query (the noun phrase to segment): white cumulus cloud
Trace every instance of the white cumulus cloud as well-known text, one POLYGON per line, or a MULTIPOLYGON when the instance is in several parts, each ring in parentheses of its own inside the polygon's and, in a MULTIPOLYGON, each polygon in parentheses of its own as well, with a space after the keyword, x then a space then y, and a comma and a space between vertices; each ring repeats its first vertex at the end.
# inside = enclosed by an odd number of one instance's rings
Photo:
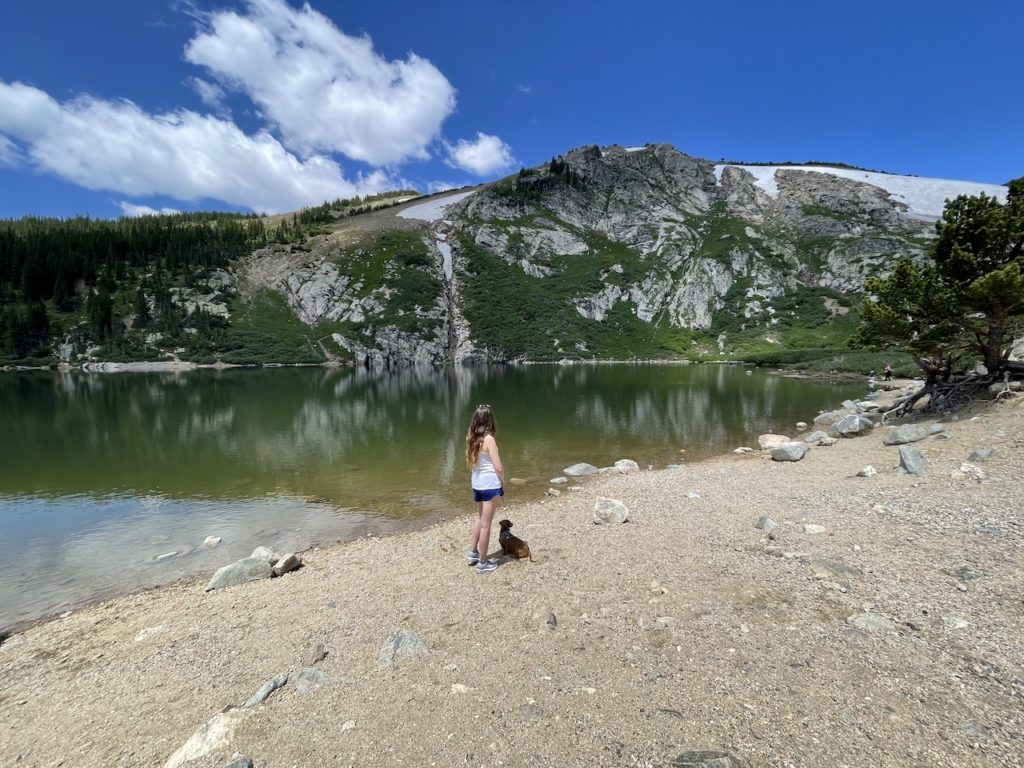
POLYGON ((463 139, 453 145, 446 144, 448 156, 445 162, 450 166, 483 176, 508 169, 516 162, 508 145, 498 137, 478 132, 475 142, 463 139))
POLYGON ((62 104, 34 86, 0 81, 0 136, 8 147, 16 141, 30 164, 86 188, 109 190, 132 196, 160 194, 188 201, 213 198, 262 212, 289 210, 339 197, 376 193, 391 186, 391 176, 378 170, 352 181, 345 178, 334 159, 318 154, 299 159, 266 130, 248 136, 231 121, 184 110, 162 114, 149 114, 130 101, 107 101, 85 96, 62 104))
POLYGON ((433 64, 411 52, 404 60, 389 61, 375 51, 370 37, 345 35, 330 19, 306 5, 297 10, 282 0, 248 0, 243 13, 225 10, 206 15, 203 27, 184 49, 187 61, 205 68, 223 87, 244 92, 258 107, 263 118, 278 131, 285 145, 300 153, 337 152, 372 165, 393 165, 409 159, 427 159, 427 148, 439 135, 441 124, 455 109, 455 89, 433 64))

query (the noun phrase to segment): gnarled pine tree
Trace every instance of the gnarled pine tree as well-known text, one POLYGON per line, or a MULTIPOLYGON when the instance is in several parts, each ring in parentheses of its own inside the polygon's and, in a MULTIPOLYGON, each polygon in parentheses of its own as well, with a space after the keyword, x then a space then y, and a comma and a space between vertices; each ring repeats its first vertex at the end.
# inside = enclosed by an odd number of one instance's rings
POLYGON ((866 291, 873 296, 865 301, 861 327, 851 343, 856 346, 878 349, 903 349, 911 352, 926 377, 925 387, 899 403, 893 412, 904 413, 927 396, 929 409, 949 407, 957 395, 992 382, 1003 372, 1024 373, 1024 364, 1007 360, 1014 334, 1024 316, 1024 177, 1010 182, 1006 203, 984 194, 973 196, 962 195, 948 202, 936 227, 937 236, 927 263, 901 260, 887 278, 867 280, 866 291), (953 375, 962 359, 976 357, 983 363, 988 374, 964 376, 957 380, 953 375))

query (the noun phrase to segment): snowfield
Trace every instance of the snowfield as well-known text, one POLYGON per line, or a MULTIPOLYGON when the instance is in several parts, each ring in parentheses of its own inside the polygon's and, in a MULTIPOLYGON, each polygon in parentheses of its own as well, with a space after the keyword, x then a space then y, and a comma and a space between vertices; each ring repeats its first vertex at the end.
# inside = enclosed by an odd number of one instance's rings
POLYGON ((849 169, 814 166, 771 166, 715 165, 716 179, 720 182, 723 169, 727 167, 741 168, 754 176, 755 184, 773 198, 779 196, 775 175, 777 170, 797 170, 824 173, 866 183, 884 189, 895 200, 909 206, 908 216, 929 220, 937 220, 941 215, 946 201, 962 194, 973 195, 984 193, 1005 202, 1008 190, 1005 186, 964 181, 904 176, 849 169))
POLYGON ((476 191, 471 190, 428 201, 419 205, 412 206, 397 213, 398 217, 430 221, 436 221, 442 218, 445 208, 464 199, 476 191))

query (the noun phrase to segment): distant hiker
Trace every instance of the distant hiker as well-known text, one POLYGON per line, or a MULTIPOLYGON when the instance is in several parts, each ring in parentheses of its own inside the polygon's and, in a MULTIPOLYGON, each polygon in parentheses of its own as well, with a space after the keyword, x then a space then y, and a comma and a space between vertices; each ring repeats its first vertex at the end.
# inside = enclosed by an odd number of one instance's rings
POLYGON ((477 516, 472 528, 470 550, 467 554, 467 563, 474 567, 477 574, 490 573, 498 567, 496 563, 487 559, 492 521, 498 502, 498 497, 503 496, 504 472, 495 439, 496 423, 490 404, 477 405, 466 436, 466 457, 468 466, 473 470, 471 483, 477 516))
POLYGON ((892 381, 892 373, 893 373, 891 365, 887 362, 884 367, 884 381, 892 381))

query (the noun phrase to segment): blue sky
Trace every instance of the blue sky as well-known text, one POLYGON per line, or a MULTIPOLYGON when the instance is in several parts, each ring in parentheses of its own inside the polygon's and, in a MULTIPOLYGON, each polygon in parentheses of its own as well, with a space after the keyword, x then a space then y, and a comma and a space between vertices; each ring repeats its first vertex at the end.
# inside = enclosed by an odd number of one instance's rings
POLYGON ((1015 0, 811 2, 569 2, 524 0, 361 3, 318 0, 307 6, 281 0, 133 0, 10 2, 0 13, 0 217, 86 214, 102 218, 165 209, 290 210, 330 199, 412 185, 424 192, 492 179, 583 144, 668 142, 692 156, 745 161, 832 160, 898 173, 999 183, 1024 174, 1024 54, 1017 37, 1024 26, 1024 5, 1015 0))

